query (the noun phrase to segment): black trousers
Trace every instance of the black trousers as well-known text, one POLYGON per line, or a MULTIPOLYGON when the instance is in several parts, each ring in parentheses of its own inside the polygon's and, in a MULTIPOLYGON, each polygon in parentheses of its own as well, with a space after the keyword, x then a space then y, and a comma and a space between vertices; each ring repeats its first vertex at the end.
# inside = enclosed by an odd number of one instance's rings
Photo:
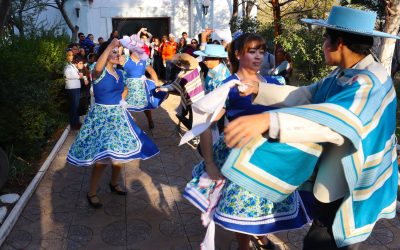
POLYGON ((344 247, 340 248, 337 247, 333 236, 332 227, 333 222, 337 211, 342 203, 342 199, 329 203, 323 203, 316 200, 316 204, 315 215, 312 225, 305 238, 303 244, 303 250, 325 250, 338 249, 355 250, 359 249, 361 243, 358 243, 344 247))

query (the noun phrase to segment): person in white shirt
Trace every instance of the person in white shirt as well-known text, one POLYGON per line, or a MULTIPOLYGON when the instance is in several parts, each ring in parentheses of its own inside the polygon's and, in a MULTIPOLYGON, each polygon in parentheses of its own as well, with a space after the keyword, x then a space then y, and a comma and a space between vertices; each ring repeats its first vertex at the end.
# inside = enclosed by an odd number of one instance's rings
POLYGON ((66 65, 64 69, 64 75, 66 83, 65 88, 67 92, 69 98, 70 106, 70 113, 69 111, 71 129, 79 130, 81 125, 79 121, 79 104, 81 84, 81 79, 83 79, 83 74, 78 71, 83 68, 84 64, 84 59, 79 56, 74 56, 72 62, 66 65))

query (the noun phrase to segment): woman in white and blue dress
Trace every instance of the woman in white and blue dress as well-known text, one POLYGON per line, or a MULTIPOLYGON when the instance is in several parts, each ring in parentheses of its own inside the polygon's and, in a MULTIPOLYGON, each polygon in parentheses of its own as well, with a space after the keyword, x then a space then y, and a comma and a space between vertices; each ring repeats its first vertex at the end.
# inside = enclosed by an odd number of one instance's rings
POLYGON ((120 40, 122 46, 129 50, 129 55, 126 55, 122 58, 121 63, 124 68, 126 90, 127 94, 125 99, 127 103, 127 107, 129 111, 138 112, 144 111, 145 114, 148 121, 148 125, 150 129, 154 129, 154 123, 152 118, 151 109, 158 108, 163 100, 167 97, 167 93, 163 92, 156 92, 155 90, 158 79, 157 75, 150 63, 148 56, 142 48, 144 44, 137 35, 133 35, 130 37, 125 37, 120 40), (146 70, 150 74, 151 80, 147 79, 145 75, 146 70))
POLYGON ((88 114, 83 125, 70 149, 66 160, 73 165, 86 167, 94 164, 91 177, 89 190, 87 196, 88 201, 91 206, 97 208, 102 206, 100 200, 97 196, 97 186, 103 172, 106 167, 111 165, 112 169, 112 176, 109 185, 112 192, 121 195, 126 195, 126 192, 118 185, 122 164, 137 159, 147 159, 160 152, 148 136, 136 125, 130 113, 126 110, 122 96, 124 89, 124 81, 123 72, 114 67, 119 61, 120 56, 118 51, 119 39, 114 39, 110 44, 104 43, 99 50, 99 58, 92 73, 94 81, 93 85, 95 100, 95 104, 88 114))
MULTIPOLYGON (((269 233, 297 228, 301 227, 310 221, 309 212, 302 206, 303 198, 296 192, 280 203, 274 203, 251 192, 229 180, 225 178, 225 183, 221 190, 219 198, 213 218, 214 222, 226 229, 235 232, 240 250, 247 250, 249 246, 249 241, 253 240, 257 247, 269 249, 272 243, 260 237, 269 233)), ((210 195, 219 184, 223 177, 220 170, 227 158, 230 150, 223 141, 223 133, 216 143, 212 145, 211 129, 208 129, 200 135, 200 143, 204 160, 194 167, 192 174, 193 178, 185 187, 184 197, 204 213, 210 209, 210 195)), ((265 40, 256 34, 243 34, 232 42, 229 54, 233 75, 226 79, 222 84, 232 81, 251 82, 267 82, 264 78, 257 73, 262 62, 265 50, 265 40)), ((221 118, 225 112, 227 120, 231 121, 246 114, 258 114, 271 109, 271 107, 252 104, 251 96, 241 97, 237 87, 231 87, 224 109, 218 114, 221 118)), ((312 197, 311 193, 307 198, 312 197)))

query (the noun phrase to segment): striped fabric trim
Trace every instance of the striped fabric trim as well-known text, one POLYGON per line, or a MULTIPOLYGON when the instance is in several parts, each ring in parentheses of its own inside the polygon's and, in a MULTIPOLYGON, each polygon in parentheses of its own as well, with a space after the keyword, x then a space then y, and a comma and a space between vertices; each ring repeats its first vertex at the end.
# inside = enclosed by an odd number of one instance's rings
POLYGON ((283 108, 283 109, 268 111, 271 112, 277 112, 290 114, 302 117, 321 124, 327 126, 335 131, 340 131, 340 133, 352 141, 353 145, 358 149, 362 147, 360 134, 362 131, 362 123, 353 113, 346 109, 340 106, 335 104, 325 103, 324 105, 316 104, 300 106, 291 108, 283 108))
MULTIPOLYGON (((355 228, 354 222, 353 218, 355 218, 353 213, 352 200, 350 199, 346 199, 339 210, 336 217, 332 228, 335 239, 336 244, 338 247, 342 247, 360 242, 366 240, 369 236, 372 231, 376 221, 372 223, 359 228, 355 228)), ((396 213, 396 200, 388 206, 383 209, 378 215, 377 220, 385 218, 386 219, 390 219, 395 217, 396 213)))
POLYGON ((187 199, 191 204, 198 208, 201 212, 205 213, 209 204, 208 200, 200 193, 194 188, 193 188, 188 185, 187 184, 183 193, 183 197, 187 199))
MULTIPOLYGON (((375 85, 370 93, 369 97, 374 95, 374 98, 369 98, 369 99, 362 112, 359 116, 361 121, 366 125, 371 122, 375 114, 380 107, 382 103, 383 100, 393 87, 392 81, 389 77, 388 79, 383 85, 379 83, 378 85, 375 85)), ((371 77, 370 79, 374 78, 375 77, 371 77)))
POLYGON ((302 106, 301 107, 305 109, 311 110, 320 111, 333 117, 334 117, 347 124, 350 124, 347 126, 354 128, 355 130, 358 134, 362 134, 363 130, 363 125, 356 115, 355 115, 351 112, 343 107, 340 106, 335 104, 330 103, 326 103, 324 104, 314 104, 302 106))
POLYGON ((390 139, 386 141, 385 146, 383 150, 379 152, 374 154, 367 157, 364 166, 364 171, 369 169, 378 165, 382 162, 383 158, 384 154, 385 155, 393 148, 395 149, 394 145, 396 145, 396 138, 394 134, 393 134, 390 139))
MULTIPOLYGON (((366 200, 372 196, 376 190, 377 190, 383 186, 386 181, 392 177, 393 171, 393 162, 398 160, 397 159, 397 155, 395 151, 396 150, 393 150, 391 156, 391 160, 386 166, 383 172, 377 176, 380 176, 378 177, 367 179, 369 185, 365 187, 359 187, 353 191, 353 192, 354 198, 353 196, 354 201, 359 201, 366 200)), ((364 178, 360 184, 360 186, 364 182, 365 182, 364 178)))
POLYGON ((288 145, 306 153, 314 156, 319 157, 322 151, 322 146, 318 144, 314 143, 285 143, 288 145))
POLYGON ((366 138, 371 131, 378 125, 381 118, 383 114, 386 109, 396 98, 396 93, 394 87, 392 87, 388 93, 385 96, 382 102, 379 106, 379 108, 373 117, 371 122, 367 125, 365 126, 362 134, 362 138, 366 138))
MULTIPOLYGON (((265 171, 262 167, 254 165, 251 161, 251 159, 258 148, 265 146, 268 147, 273 144, 264 144, 268 141, 260 136, 251 141, 244 147, 241 149, 233 149, 231 152, 222 169, 223 174, 232 181, 254 193, 259 196, 266 198, 274 202, 279 202, 283 200, 300 186, 288 183, 294 180, 283 180, 276 176, 265 171)), ((320 156, 322 149, 320 145, 312 143, 292 143, 290 144, 286 144, 290 150, 291 154, 297 153, 301 155, 301 151, 314 158, 314 164, 316 163, 316 159, 320 156), (295 149, 299 150, 297 152, 293 151, 295 149)), ((279 162, 269 162, 269 164, 275 164, 279 165, 279 162)), ((304 182, 310 177, 308 176, 304 176, 304 182)), ((308 166, 314 169, 315 165, 308 166)), ((311 158, 309 164, 313 164, 311 158)))
POLYGON ((176 80, 171 84, 180 94, 182 98, 181 97, 181 102, 184 106, 185 107, 200 99, 204 96, 204 88, 202 82, 200 78, 200 74, 196 68, 195 70, 182 78, 179 78, 176 80))
POLYGON ((358 75, 351 79, 353 80, 350 81, 356 81, 360 86, 359 90, 356 92, 353 103, 349 109, 352 112, 357 115, 360 115, 366 105, 369 96, 371 92, 373 87, 373 83, 371 79, 366 75, 358 75))
POLYGON ((346 177, 350 188, 355 188, 358 178, 365 167, 363 146, 361 142, 363 138, 359 138, 357 134, 361 134, 365 138, 379 123, 381 117, 385 110, 394 100, 396 95, 393 87, 389 92, 385 97, 382 104, 373 119, 371 123, 364 127, 363 128, 361 122, 356 116, 349 114, 351 113, 338 105, 331 104, 317 105, 306 105, 299 108, 285 109, 280 110, 280 112, 285 112, 300 116, 311 118, 311 119, 327 126, 335 130, 340 132, 353 141, 353 145, 358 146, 358 151, 351 156, 351 159, 343 160, 344 165, 349 166, 353 166, 354 171, 345 167, 346 177), (352 134, 351 138, 345 131, 345 127, 350 128, 354 126, 356 128, 356 135, 352 134), (310 111, 315 111, 313 116, 311 112, 306 113, 299 110, 304 109, 310 111), (343 125, 343 120, 345 121, 344 125, 338 126, 340 121, 343 125), (338 122, 334 123, 335 119, 338 122), (324 113, 320 113, 321 110, 324 113))

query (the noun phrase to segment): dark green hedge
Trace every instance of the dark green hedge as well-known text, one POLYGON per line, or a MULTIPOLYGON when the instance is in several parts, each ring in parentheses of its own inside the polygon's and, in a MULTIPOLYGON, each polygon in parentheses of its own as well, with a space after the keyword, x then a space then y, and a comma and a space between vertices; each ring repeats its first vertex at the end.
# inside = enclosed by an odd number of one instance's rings
POLYGON ((40 158, 41 151, 56 130, 66 125, 67 115, 65 111, 66 101, 64 88, 63 69, 65 58, 65 49, 67 45, 67 39, 62 37, 42 36, 43 37, 23 38, 15 37, 0 42, 0 146, 9 152, 11 148, 13 155, 31 162, 40 158))

